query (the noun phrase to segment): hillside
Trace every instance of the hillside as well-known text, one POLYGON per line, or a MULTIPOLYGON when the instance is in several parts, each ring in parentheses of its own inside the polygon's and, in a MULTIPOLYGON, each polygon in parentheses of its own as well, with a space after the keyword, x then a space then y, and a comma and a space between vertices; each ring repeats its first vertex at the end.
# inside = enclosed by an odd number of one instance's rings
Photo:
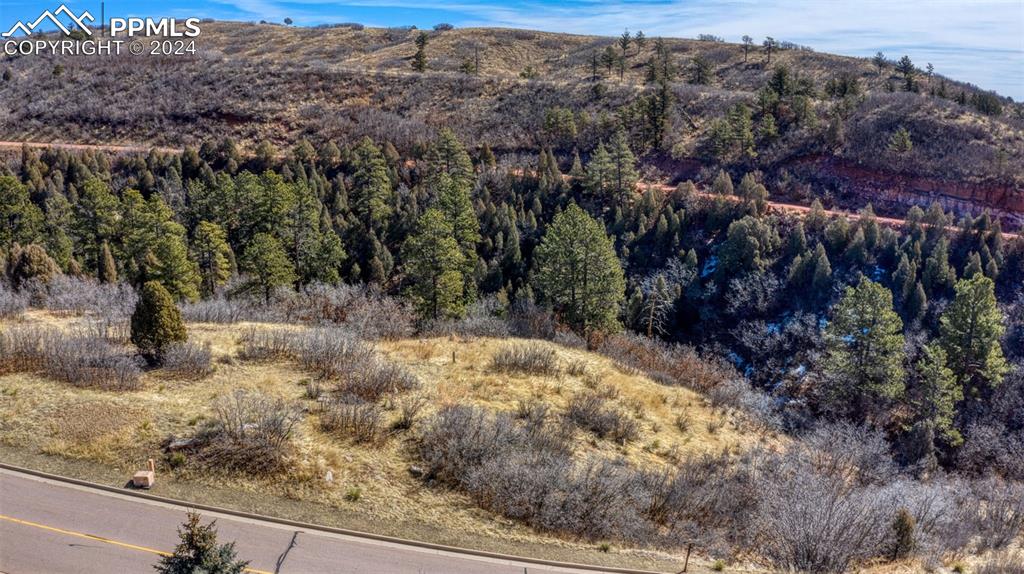
POLYGON ((411 69, 417 30, 340 27, 311 29, 252 24, 212 22, 204 24, 196 57, 63 58, 41 65, 37 57, 5 58, 0 66, 13 73, 0 87, 0 140, 126 143, 181 147, 229 138, 252 150, 263 140, 288 148, 301 139, 350 143, 363 136, 393 143, 401 153, 416 154, 442 125, 452 128, 471 150, 486 143, 497 153, 535 153, 541 146, 552 146, 567 170, 575 148, 586 159, 598 142, 610 139, 616 121, 628 128, 635 149, 656 177, 672 182, 704 178, 720 165, 736 172, 758 168, 772 178, 772 191, 809 202, 809 196, 826 197, 850 208, 870 203, 903 212, 907 205, 940 201, 947 210, 977 213, 986 207, 1012 224, 1024 209, 1024 122, 1020 105, 1001 100, 999 115, 982 114, 974 100, 985 94, 976 88, 916 69, 915 93, 903 91, 904 79, 891 60, 880 70, 871 61, 794 49, 773 51, 770 65, 759 45, 746 54, 741 44, 666 38, 660 48, 654 38, 628 48, 622 65, 600 63, 605 49, 619 54, 616 39, 504 29, 459 29, 430 33, 423 74, 411 69), (739 102, 753 113, 756 157, 716 150, 716 130, 739 102), (642 106, 659 100, 658 84, 649 78, 650 62, 665 62, 671 104, 652 135, 642 106), (909 131, 914 147, 899 154, 889 150, 889 139, 901 125, 909 131), (770 138, 758 134, 769 109, 779 134, 770 138), (762 89, 770 85, 784 92, 767 104, 762 89), (571 127, 556 118, 563 109, 572 112, 571 127), (788 73, 782 78, 775 76, 782 65, 788 73))
POLYGON ((259 323, 189 324, 191 343, 210 352, 203 374, 169 368, 145 372, 131 390, 68 383, 15 363, 11 344, 22 344, 41 331, 73 337, 95 328, 94 317, 33 310, 0 322, 0 439, 7 461, 20 460, 101 481, 115 480, 152 457, 157 460, 159 480, 153 492, 207 503, 232 490, 231 506, 240 498, 259 499, 259 512, 274 514, 296 512, 318 522, 464 546, 582 561, 669 569, 677 564, 671 553, 616 544, 615 554, 603 555, 595 545, 569 536, 534 531, 496 513, 481 511, 471 497, 424 480, 414 471, 425 466, 417 451, 417 439, 439 411, 454 406, 479 408, 488 413, 516 413, 528 409, 550 409, 551 420, 561 417, 575 397, 596 393, 637 425, 636 435, 621 443, 580 430, 570 431, 573 458, 615 461, 616 465, 662 472, 690 457, 740 454, 757 445, 782 444, 780 438, 756 432, 737 411, 712 407, 707 398, 689 389, 663 385, 594 353, 544 342, 489 338, 435 337, 375 342, 374 351, 418 381, 415 390, 384 398, 379 427, 370 438, 356 432, 370 427, 327 430, 324 421, 330 411, 331 381, 318 381, 309 370, 286 360, 260 360, 246 354, 246 339, 283 332, 299 338, 308 328, 259 323), (259 469, 260 460, 247 460, 246 467, 230 466, 250 455, 237 443, 233 454, 206 460, 203 449, 167 447, 168 441, 203 436, 203 429, 221 418, 226 399, 238 392, 295 406, 299 415, 281 472, 249 474, 241 468, 259 469), (532 374, 506 372, 491 365, 502 348, 532 348, 550 354, 552 371, 532 374), (409 404, 419 405, 409 429, 396 424, 409 404), (324 384, 321 401, 311 397, 310 386, 324 384))

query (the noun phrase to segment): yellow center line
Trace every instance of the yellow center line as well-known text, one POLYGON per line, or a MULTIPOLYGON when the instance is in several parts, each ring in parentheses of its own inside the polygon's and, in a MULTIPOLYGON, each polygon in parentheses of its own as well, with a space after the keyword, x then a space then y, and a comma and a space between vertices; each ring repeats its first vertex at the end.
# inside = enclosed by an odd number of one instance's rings
MULTIPOLYGON (((150 553, 162 556, 169 556, 171 553, 164 551, 142 546, 135 545, 90 534, 73 531, 50 526, 20 519, 3 515, 0 515, 0 520, 5 520, 17 524, 34 527, 58 533, 101 542, 121 547, 150 553)), ((269 572, 246 567, 244 571, 253 574, 274 574, 269 572)))

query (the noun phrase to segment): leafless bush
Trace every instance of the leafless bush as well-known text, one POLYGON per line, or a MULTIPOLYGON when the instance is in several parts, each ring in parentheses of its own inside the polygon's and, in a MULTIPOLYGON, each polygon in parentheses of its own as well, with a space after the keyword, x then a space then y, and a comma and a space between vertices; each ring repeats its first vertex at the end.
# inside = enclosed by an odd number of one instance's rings
POLYGON ((884 490, 873 487, 851 490, 838 478, 785 468, 761 482, 761 501, 752 519, 757 533, 757 551, 770 560, 775 567, 811 572, 846 572, 852 564, 881 555, 886 547, 889 526, 896 510, 896 502, 884 490))
POLYGON ((510 336, 510 328, 508 322, 497 315, 500 307, 495 297, 491 296, 477 301, 468 309, 465 317, 457 320, 446 320, 429 322, 420 329, 422 333, 429 336, 450 336, 454 335, 466 337, 485 337, 504 338, 510 336))
POLYGON ((33 298, 38 300, 39 305, 52 311, 78 315, 90 313, 116 320, 130 317, 137 301, 137 295, 130 285, 124 283, 106 284, 87 278, 65 275, 54 276, 49 283, 32 287, 33 298))
POLYGON ((191 342, 173 344, 165 350, 163 361, 163 369, 167 372, 183 377, 199 379, 208 376, 213 373, 212 356, 212 350, 209 343, 201 346, 191 342))
POLYGON ((330 286, 321 284, 312 284, 299 291, 279 290, 269 304, 261 299, 242 296, 226 297, 222 295, 206 300, 181 305, 183 317, 189 322, 233 323, 243 321, 250 321, 344 326, 350 331, 365 339, 395 339, 407 336, 413 332, 413 316, 402 302, 371 288, 351 285, 330 286))
POLYGON ((707 393, 713 407, 728 407, 736 409, 745 414, 749 420, 758 424, 767 429, 779 429, 782 425, 780 416, 770 397, 763 392, 751 387, 749 383, 742 379, 728 379, 713 388, 707 393))
POLYGON ((975 570, 976 574, 1024 574, 1024 552, 1016 551, 1005 551, 992 557, 982 564, 975 570))
POLYGON ((635 440, 639 437, 640 430, 637 422, 632 416, 613 406, 608 405, 608 399, 595 393, 587 392, 576 395, 571 399, 566 411, 566 417, 579 427, 593 433, 600 438, 609 438, 621 444, 635 440))
POLYGON ((303 368, 313 371, 319 378, 330 379, 346 376, 369 360, 373 351, 350 332, 340 328, 315 328, 299 333, 292 333, 288 343, 289 353, 303 368))
POLYGON ((20 315, 28 308, 29 302, 29 298, 26 293, 13 290, 8 288, 2 283, 0 283, 0 319, 7 318, 11 318, 20 315))
POLYGON ((265 361, 293 359, 293 345, 292 341, 296 333, 280 329, 261 329, 251 328, 242 333, 240 340, 241 348, 239 352, 240 357, 247 360, 265 361))
POLYGON ((237 390, 232 394, 220 397, 213 405, 214 417, 212 423, 202 430, 199 437, 199 457, 207 466, 228 471, 239 471, 258 475, 271 474, 283 470, 286 458, 290 451, 290 440, 295 426, 302 418, 301 412, 294 406, 283 400, 244 390, 237 390))
POLYGON ((556 353, 551 349, 543 345, 534 343, 506 345, 496 352, 492 358, 491 368, 496 371, 508 373, 518 373, 534 375, 552 376, 558 373, 558 363, 556 353))
POLYGON ((421 384, 416 376, 402 365, 380 358, 374 357, 353 365, 353 369, 343 375, 337 387, 336 392, 341 395, 353 395, 365 401, 374 402, 385 396, 417 389, 421 384))
POLYGON ((36 326, 29 326, 15 325, 0 330, 0 373, 26 372, 44 369, 46 356, 44 343, 47 339, 48 331, 36 326))
POLYGON ((399 408, 399 417, 392 425, 392 430, 408 430, 412 428, 421 410, 428 402, 426 398, 421 396, 411 396, 400 401, 399 408))
POLYGON ((141 371, 138 363, 126 348, 115 345, 106 340, 87 335, 68 335, 51 331, 44 339, 44 370, 47 376, 80 387, 88 387, 93 386, 109 390, 133 390, 139 388, 141 371))
POLYGON ((795 444, 801 451, 800 455, 812 465, 819 473, 836 478, 845 484, 864 486, 873 484, 880 485, 889 483, 896 475, 897 469, 891 455, 889 446, 884 433, 867 427, 846 422, 821 424, 795 444))
POLYGON ((974 482, 973 495, 976 501, 973 514, 969 519, 978 534, 978 550, 1003 549, 1020 537, 1024 531, 1024 484, 1006 481, 993 477, 974 482))
POLYGON ((625 333, 607 337, 598 351, 611 358, 624 367, 637 370, 664 384, 675 386, 683 386, 697 391, 704 392, 726 381, 741 378, 734 368, 722 361, 708 357, 702 357, 691 347, 680 345, 672 345, 653 339, 630 333, 625 333))
POLYGON ((321 427, 325 430, 331 432, 339 432, 351 437, 356 443, 374 442, 380 438, 382 431, 382 413, 380 407, 374 403, 364 401, 355 397, 348 396, 326 402, 321 417, 321 427))
POLYGON ((222 296, 191 302, 186 302, 179 305, 184 320, 191 323, 206 323, 229 324, 247 320, 257 320, 255 311, 241 299, 228 299, 222 296))
POLYGON ((635 541, 650 540, 655 532, 639 512, 645 496, 642 486, 631 469, 604 461, 591 460, 576 464, 564 445, 547 439, 542 432, 525 424, 519 424, 507 413, 489 415, 486 411, 472 407, 450 406, 441 410, 428 422, 420 440, 419 452, 427 467, 426 477, 466 491, 483 507, 511 518, 522 520, 538 529, 572 534, 593 540, 615 538, 635 541))

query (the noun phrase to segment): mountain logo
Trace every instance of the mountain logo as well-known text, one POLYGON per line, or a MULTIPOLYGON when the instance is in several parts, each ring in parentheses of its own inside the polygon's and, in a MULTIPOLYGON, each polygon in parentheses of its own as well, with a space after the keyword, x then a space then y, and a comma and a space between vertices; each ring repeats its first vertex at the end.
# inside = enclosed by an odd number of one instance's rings
POLYGON ((14 24, 7 32, 0 34, 4 38, 9 38, 20 32, 27 36, 31 35, 38 27, 49 21, 66 35, 72 33, 68 27, 81 29, 88 35, 93 35, 86 22, 94 22, 95 20, 91 13, 87 11, 78 16, 63 3, 59 8, 53 11, 46 10, 39 17, 29 24, 19 21, 14 24), (64 24, 57 16, 66 16, 72 23, 64 24))

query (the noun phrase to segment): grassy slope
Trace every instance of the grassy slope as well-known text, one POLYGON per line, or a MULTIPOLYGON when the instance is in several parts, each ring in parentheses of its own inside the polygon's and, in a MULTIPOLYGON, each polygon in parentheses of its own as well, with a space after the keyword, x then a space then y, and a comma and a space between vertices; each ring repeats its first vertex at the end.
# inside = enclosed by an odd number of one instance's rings
MULTIPOLYGON (((234 358, 239 326, 199 324, 190 326, 192 340, 212 343, 217 369, 211 377, 200 381, 175 380, 155 371, 146 375, 142 391, 121 393, 75 388, 28 374, 0 376, 0 443, 30 456, 42 453, 64 460, 88 462, 126 474, 150 457, 162 461, 159 444, 167 435, 190 435, 215 398, 238 388, 251 389, 302 402, 304 374, 292 365, 241 363, 234 358)), ((588 373, 578 377, 563 374, 555 377, 508 376, 491 372, 487 366, 494 352, 510 341, 437 338, 380 343, 377 350, 412 369, 425 384, 420 392, 429 400, 424 416, 445 403, 477 404, 496 410, 513 410, 520 399, 541 398, 561 410, 573 394, 595 384, 618 391, 617 403, 637 414, 643 428, 640 440, 623 448, 578 431, 576 453, 616 457, 655 467, 671 464, 680 457, 704 452, 741 451, 758 442, 780 440, 744 432, 730 414, 712 411, 703 397, 687 389, 664 387, 643 376, 622 372, 605 357, 552 345, 561 361, 583 361, 588 373), (689 430, 681 431, 674 423, 680 413, 690 418, 689 430)), ((407 471, 415 461, 408 434, 397 434, 381 444, 362 445, 319 431, 315 413, 307 416, 298 431, 294 473, 272 480, 213 477, 197 471, 174 472, 161 462, 160 473, 209 488, 229 487, 238 491, 270 496, 264 512, 277 512, 274 496, 306 505, 306 515, 318 520, 333 509, 352 517, 365 528, 390 530, 393 534, 441 539, 451 543, 544 554, 536 545, 593 553, 593 546, 543 536, 515 523, 479 509, 464 496, 444 489, 427 487, 407 471), (345 495, 355 486, 362 491, 359 502, 347 501, 345 495), (333 484, 322 480, 329 468, 334 474, 333 484)), ((71 328, 77 322, 33 310, 21 321, 71 328)), ((658 552, 622 552, 622 559, 645 560, 657 558, 658 552)))

